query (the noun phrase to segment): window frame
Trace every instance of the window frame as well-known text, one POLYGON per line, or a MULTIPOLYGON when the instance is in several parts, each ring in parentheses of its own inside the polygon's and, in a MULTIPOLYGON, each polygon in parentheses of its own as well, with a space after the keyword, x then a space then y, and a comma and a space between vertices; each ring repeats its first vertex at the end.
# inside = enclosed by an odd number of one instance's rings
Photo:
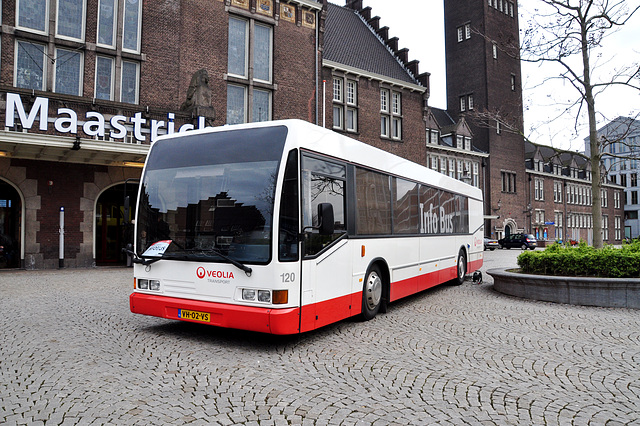
POLYGON ((140 79, 140 67, 141 69, 140 63, 132 61, 126 60, 122 60, 121 64, 120 83, 120 102, 124 103, 128 103, 138 105, 139 103, 140 79), (123 100, 124 80, 125 75, 124 70, 125 68, 124 63, 133 64, 136 66, 136 75, 135 82, 136 80, 135 97, 135 103, 128 102, 123 100))
MULTIPOLYGON (((14 50, 15 48, 14 61, 14 73, 13 83, 14 87, 30 89, 42 91, 47 91, 47 86, 48 66, 50 61, 47 60, 47 44, 39 43, 21 39, 15 39, 14 50), (19 48, 20 43, 25 43, 27 44, 41 46, 43 50, 42 63, 39 67, 42 72, 42 83, 40 88, 18 86, 18 69, 20 46, 19 48)), ((34 59, 29 55, 30 60, 34 59)))
POLYGON ((141 49, 141 40, 142 18, 142 4, 143 0, 137 0, 138 4, 137 19, 137 23, 136 28, 137 32, 136 37, 137 45, 135 49, 125 47, 125 34, 127 27, 126 25, 127 21, 127 7, 128 1, 124 1, 124 6, 122 20, 122 50, 125 52, 136 53, 140 53, 141 49))
POLYGON ((117 17, 118 11, 118 0, 113 0, 113 7, 111 20, 112 32, 111 36, 112 38, 112 44, 106 44, 100 42, 100 31, 102 3, 106 0, 98 0, 98 8, 96 22, 96 45, 102 47, 110 49, 116 49, 117 39, 118 21, 117 17))
MULTIPOLYGON (((52 87, 54 93, 65 94, 75 96, 83 96, 84 61, 84 53, 78 50, 61 47, 56 46, 55 51, 55 63, 53 69, 53 89, 52 87), (57 80, 58 74, 59 52, 62 51, 67 52, 72 55, 78 55, 80 59, 79 61, 78 78, 78 84, 76 93, 63 93, 58 90, 58 84, 57 80)), ((64 64, 69 60, 61 62, 64 64)))
POLYGON ((60 34, 59 28, 60 22, 60 10, 61 0, 56 0, 56 7, 55 30, 55 37, 62 39, 75 41, 80 42, 84 42, 86 34, 86 26, 87 4, 87 0, 80 0, 83 7, 81 20, 80 27, 80 32, 81 34, 79 38, 74 37, 66 35, 60 34))
POLYGON ((20 6, 27 0, 17 0, 15 7, 15 24, 16 28, 22 30, 37 34, 48 35, 49 29, 49 0, 43 0, 45 4, 44 17, 44 30, 40 30, 33 28, 20 25, 20 6))

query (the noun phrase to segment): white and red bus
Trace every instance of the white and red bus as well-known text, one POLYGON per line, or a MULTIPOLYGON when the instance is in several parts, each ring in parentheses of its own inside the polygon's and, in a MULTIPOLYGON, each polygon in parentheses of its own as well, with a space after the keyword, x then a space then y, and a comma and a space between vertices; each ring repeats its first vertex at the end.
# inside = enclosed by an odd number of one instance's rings
POLYGON ((303 333, 358 314, 370 320, 391 302, 445 282, 461 284, 467 274, 483 266, 483 215, 481 190, 407 160, 304 121, 286 120, 211 128, 159 138, 150 149, 141 180, 136 214, 134 254, 134 291, 130 297, 130 308, 133 313, 275 334, 303 333))

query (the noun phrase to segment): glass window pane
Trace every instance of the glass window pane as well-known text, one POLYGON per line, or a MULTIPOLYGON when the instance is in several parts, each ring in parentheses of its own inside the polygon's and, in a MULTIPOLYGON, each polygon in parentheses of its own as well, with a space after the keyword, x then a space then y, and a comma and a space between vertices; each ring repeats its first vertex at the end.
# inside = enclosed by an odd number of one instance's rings
POLYGON ((252 118, 254 122, 268 121, 271 119, 270 108, 270 92, 268 91, 254 89, 253 94, 253 116, 252 118))
POLYGON ((247 21, 234 18, 229 18, 229 25, 228 56, 228 72, 235 75, 246 76, 246 65, 247 25, 247 21))
POLYGON ((55 74, 55 81, 54 92, 59 93, 73 95, 81 95, 81 84, 82 54, 78 52, 61 49, 56 49, 55 74))
POLYGON ((18 26, 44 32, 46 29, 46 20, 47 0, 19 0, 18 7, 18 26))
POLYGON ((22 41, 19 41, 17 51, 16 80, 16 87, 39 90, 45 90, 44 83, 44 69, 45 65, 44 58, 44 45, 34 44, 22 41))
POLYGON ((97 40, 98 44, 110 46, 114 47, 115 41, 115 28, 116 6, 115 0, 100 0, 98 14, 98 31, 97 40))
POLYGON ((95 95, 96 99, 113 100, 113 95, 112 90, 113 84, 113 59, 98 56, 96 62, 96 72, 95 95))
POLYGON ((254 62, 254 78, 260 80, 267 81, 271 81, 271 47, 272 31, 271 27, 260 25, 256 25, 255 28, 254 62))
POLYGON ((348 110, 347 108, 346 126, 347 130, 356 131, 357 129, 357 113, 355 109, 353 109, 349 108, 348 110))
POLYGON ((393 233, 412 233, 417 234, 419 230, 420 219, 418 197, 418 184, 400 179, 393 178, 392 182, 394 186, 394 192, 395 196, 393 210, 393 233))
POLYGON ((124 17, 123 42, 123 49, 139 51, 139 34, 140 12, 141 0, 125 0, 124 17))
POLYGON ((121 102, 137 104, 138 99, 138 64, 132 62, 122 61, 122 77, 121 98, 121 102))
POLYGON ((57 35, 80 39, 84 38, 83 30, 84 24, 84 0, 58 0, 57 23, 57 35))
POLYGON ((333 109, 333 127, 336 128, 342 128, 342 107, 334 104, 333 109))
POLYGON ((227 96, 227 124, 238 124, 246 122, 246 90, 243 86, 228 85, 227 96))
POLYGON ((376 234, 383 235, 391 233, 391 196, 388 176, 368 170, 357 168, 356 173, 357 220, 357 234, 364 235, 376 234))

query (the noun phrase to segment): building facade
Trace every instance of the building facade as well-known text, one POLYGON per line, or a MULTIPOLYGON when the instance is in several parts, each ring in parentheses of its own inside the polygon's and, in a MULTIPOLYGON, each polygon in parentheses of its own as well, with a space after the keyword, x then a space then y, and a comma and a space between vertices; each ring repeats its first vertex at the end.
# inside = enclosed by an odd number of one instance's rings
MULTIPOLYGON (((628 117, 618 117, 598 130, 598 135, 603 147, 603 163, 606 177, 610 182, 620 185, 624 191, 621 196, 624 207, 624 238, 640 238, 640 221, 639 217, 640 205, 640 186, 638 182, 638 176, 640 172, 640 120, 628 117)), ((589 139, 585 138, 585 152, 590 156, 590 148, 589 139)))

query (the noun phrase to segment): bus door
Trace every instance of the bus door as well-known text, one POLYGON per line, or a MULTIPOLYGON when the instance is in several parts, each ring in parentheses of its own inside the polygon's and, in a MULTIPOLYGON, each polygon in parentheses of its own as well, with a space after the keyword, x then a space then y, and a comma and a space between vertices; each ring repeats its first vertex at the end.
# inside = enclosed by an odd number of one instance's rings
POLYGON ((346 237, 345 191, 346 187, 346 165, 307 155, 302 155, 302 202, 303 238, 302 245, 301 332, 317 328, 351 316, 351 291, 352 261, 349 241, 346 237), (332 205, 334 220, 334 232, 329 235, 321 235, 318 229, 320 224, 317 207, 322 203, 328 203, 332 205))

